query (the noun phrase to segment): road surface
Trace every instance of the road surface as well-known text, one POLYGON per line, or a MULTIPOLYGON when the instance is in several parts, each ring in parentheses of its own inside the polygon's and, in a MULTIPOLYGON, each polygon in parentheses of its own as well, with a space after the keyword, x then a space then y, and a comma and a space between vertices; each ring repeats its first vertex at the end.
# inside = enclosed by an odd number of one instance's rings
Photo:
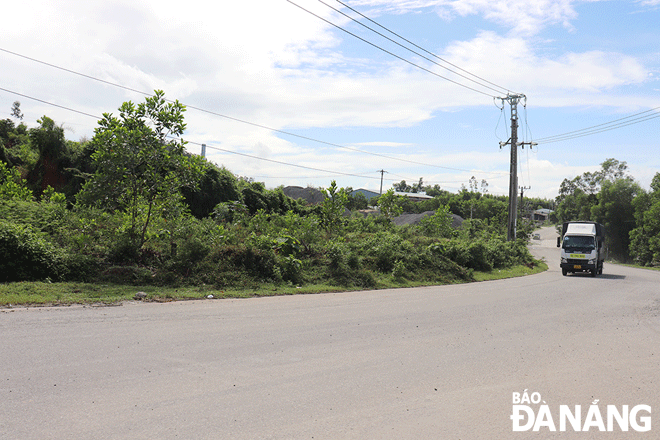
POLYGON ((436 287, 250 299, 193 301, 163 304, 129 303, 114 307, 17 308, 0 310, 0 439, 8 439, 482 439, 660 439, 660 273, 606 264, 603 276, 560 275, 554 231, 544 229, 542 239, 532 242, 533 253, 546 258, 551 270, 541 274, 509 280, 436 287), (582 405, 581 424, 594 401, 601 412, 605 429, 608 404, 622 410, 647 405, 651 410, 651 431, 639 431, 648 412, 640 411, 624 432, 615 423, 611 432, 600 432, 594 417, 588 432, 561 431, 557 414, 561 405, 582 405), (558 430, 540 424, 537 431, 513 432, 513 392, 524 396, 524 389, 538 401, 528 406, 538 415, 544 401, 558 430))

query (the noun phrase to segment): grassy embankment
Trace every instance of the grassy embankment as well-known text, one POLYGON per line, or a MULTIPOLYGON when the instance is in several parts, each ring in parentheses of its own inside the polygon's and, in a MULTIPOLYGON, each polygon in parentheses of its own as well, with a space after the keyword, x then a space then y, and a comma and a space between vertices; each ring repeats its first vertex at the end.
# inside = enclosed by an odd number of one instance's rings
MULTIPOLYGON (((358 288, 350 289, 344 287, 328 285, 280 286, 265 284, 258 289, 242 290, 218 290, 210 286, 194 287, 167 287, 101 284, 68 282, 55 283, 39 282, 16 282, 0 284, 0 307, 69 305, 74 304, 107 305, 120 303, 124 301, 132 301, 137 292, 143 292, 147 295, 144 301, 162 302, 199 299, 206 299, 211 294, 213 299, 226 298, 241 298, 299 294, 313 294, 353 290, 359 290, 358 288)), ((495 270, 488 272, 474 272, 474 281, 485 281, 531 275, 547 270, 547 264, 540 262, 532 268, 522 265, 507 269, 495 270)), ((425 286, 430 284, 403 280, 395 280, 390 277, 381 277, 378 284, 378 289, 425 286)))

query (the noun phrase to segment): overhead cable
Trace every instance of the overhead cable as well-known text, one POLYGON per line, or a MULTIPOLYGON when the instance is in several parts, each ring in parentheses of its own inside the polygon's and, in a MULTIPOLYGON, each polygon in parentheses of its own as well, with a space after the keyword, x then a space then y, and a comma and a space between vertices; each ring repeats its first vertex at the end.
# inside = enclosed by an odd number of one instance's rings
POLYGON ((67 107, 60 105, 52 103, 36 98, 17 92, 6 89, 0 87, 0 90, 19 96, 49 105, 73 112, 83 115, 92 117, 96 119, 100 119, 101 117, 67 107))
MULTIPOLYGON (((407 159, 400 158, 341 145, 301 135, 270 127, 238 118, 226 115, 191 105, 182 103, 187 108, 195 110, 237 122, 289 136, 317 143, 360 153, 423 166, 456 171, 475 172, 471 170, 447 167, 414 161, 407 159)), ((142 91, 116 83, 105 80, 33 58, 1 48, 0 51, 8 53, 40 64, 112 86, 147 96, 151 96, 153 94, 142 91)), ((483 172, 489 174, 509 174, 502 172, 483 172)), ((55 106, 57 105, 41 101, 42 102, 55 106)), ((173 100, 165 99, 169 102, 174 102, 173 100)), ((9 91, 11 93, 19 93, 9 91)), ((40 100, 33 98, 29 98, 31 99, 40 100)), ((80 113, 79 111, 71 110, 80 113)))
MULTIPOLYGON (((404 49, 407 50, 439 67, 444 69, 467 80, 498 93, 509 93, 508 89, 498 86, 487 81, 486 82, 493 85, 499 89, 497 89, 492 87, 451 69, 437 62, 418 52, 409 48, 378 31, 368 26, 356 19, 350 16, 339 9, 332 6, 322 0, 317 0, 321 3, 365 28, 371 31, 404 49)), ((362 14, 352 8, 337 0, 340 3, 361 16, 379 26, 392 34, 413 45, 423 51, 455 67, 457 67, 434 54, 422 48, 384 27, 362 14)), ((469 74, 475 77, 477 76, 465 71, 469 74)))
MULTIPOLYGON (((477 79, 493 86, 500 90, 499 92, 511 93, 511 92, 508 88, 500 86, 462 68, 461 67, 446 60, 432 52, 431 52, 393 31, 384 26, 348 5, 340 0, 334 0, 338 3, 369 21, 382 29, 395 36, 418 49, 439 60, 477 79)), ((495 91, 497 91, 474 80, 462 75, 434 62, 434 63, 456 74, 476 83, 495 91)), ((382 36, 380 33, 368 27, 351 17, 342 13, 342 14, 382 36)), ((395 42, 398 45, 417 54, 417 53, 395 42)), ((384 36, 387 40, 394 41, 384 36)), ((327 4, 321 0, 317 0, 325 4, 327 4)))
POLYGON ((656 107, 651 109, 628 116, 604 123, 578 130, 576 130, 552 136, 536 139, 535 142, 540 144, 551 143, 569 140, 612 130, 658 118, 660 117, 660 107, 656 107))
MULTIPOLYGON (((218 150, 227 153, 264 161, 300 168, 327 173, 356 177, 361 177, 379 180, 381 179, 378 177, 371 177, 357 174, 326 170, 318 168, 311 167, 261 157, 247 154, 212 146, 207 144, 206 148, 218 150)), ((96 119, 101 119, 99 115, 94 115, 56 104, 27 95, 12 91, 1 87, 0 90, 20 96, 29 99, 49 105, 84 115, 92 117, 96 119)), ((186 143, 189 144, 201 146, 203 144, 185 140, 186 143)))
POLYGON ((487 93, 441 75, 431 70, 410 61, 357 35, 328 20, 301 6, 291 0, 286 0, 286 1, 332 26, 362 41, 367 44, 384 52, 404 62, 442 79, 446 80, 457 85, 489 97, 494 97, 494 95, 487 93))

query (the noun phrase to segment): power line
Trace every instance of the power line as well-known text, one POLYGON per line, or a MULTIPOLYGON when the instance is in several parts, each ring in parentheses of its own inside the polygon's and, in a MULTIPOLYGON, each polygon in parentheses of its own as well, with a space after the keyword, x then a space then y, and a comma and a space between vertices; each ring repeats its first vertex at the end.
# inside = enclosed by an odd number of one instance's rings
MULTIPOLYGON (((407 159, 400 158, 341 145, 277 129, 260 124, 230 116, 219 113, 192 105, 184 104, 186 108, 195 110, 215 116, 263 129, 284 135, 338 148, 393 160, 428 167, 458 171, 473 172, 476 170, 468 170, 437 165, 419 162, 407 159)), ((112 86, 147 96, 152 94, 128 87, 123 85, 98 78, 37 59, 1 48, 0 51, 14 55, 40 64, 112 86)), ((33 98, 28 98, 58 107, 62 106, 52 104, 33 98)), ((509 174, 502 172, 484 172, 488 174, 509 174)), ((20 95, 20 94, 9 90, 8 92, 20 95)), ((73 112, 82 113, 81 111, 72 110, 73 112)), ((175 102, 169 99, 165 100, 169 102, 175 102)))
POLYGON ((306 12, 309 14, 314 16, 332 26, 362 41, 367 44, 384 52, 400 60, 435 76, 443 79, 460 86, 489 97, 495 97, 494 95, 481 91, 469 86, 441 75, 431 70, 410 61, 361 37, 356 34, 351 32, 332 22, 297 4, 291 0, 285 0, 288 2, 306 12))
MULTIPOLYGON (((338 175, 379 180, 379 178, 365 174, 348 173, 328 170, 291 163, 252 155, 238 152, 206 144, 206 148, 217 150, 230 154, 232 154, 258 160, 299 168, 327 173, 330 175, 338 175)), ((64 106, 56 104, 27 95, 9 90, 1 87, 0 90, 10 93, 32 100, 73 112, 98 119, 102 118, 100 116, 80 111, 64 106)), ((186 140, 185 143, 193 145, 201 146, 204 144, 186 140)))
POLYGON ((660 107, 656 107, 651 109, 644 111, 608 122, 577 130, 552 136, 541 138, 536 140, 537 143, 550 143, 569 140, 612 130, 658 118, 660 115, 657 111, 660 107))
MULTIPOLYGON (((335 1, 386 31, 413 46, 455 68, 470 75, 509 94, 510 90, 489 81, 462 68, 454 64, 427 50, 377 22, 358 11, 340 0, 335 0, 335 1)), ((355 21, 352 17, 348 17, 355 21)), ((471 80, 477 84, 478 82, 471 80)))
POLYGON ((69 111, 88 116, 92 117, 96 119, 100 119, 101 117, 77 110, 64 106, 52 103, 36 98, 3 88, 0 88, 0 90, 33 100, 39 102, 56 107, 69 111))
MULTIPOLYGON (((457 72, 407 47, 378 31, 368 26, 338 9, 328 4, 322 0, 317 0, 321 3, 365 28, 371 31, 404 49, 409 51, 438 66, 467 80, 498 93, 502 93, 502 91, 509 93, 508 89, 498 86, 487 81, 486 82, 495 86, 497 89, 479 82, 467 76, 457 72)), ((352 8, 337 0, 337 2, 384 29, 394 35, 425 52, 447 63, 445 60, 413 43, 384 27, 352 8)), ((469 74, 476 77, 477 76, 465 71, 469 74)), ((457 67, 450 63, 453 67, 457 67)))
MULTIPOLYGON (((371 177, 363 175, 358 174, 333 171, 312 167, 275 160, 247 154, 225 149, 218 147, 213 146, 206 144, 206 148, 221 151, 223 152, 240 156, 283 165, 305 169, 314 171, 318 171, 335 175, 339 175, 372 179, 379 179, 376 177, 371 177)), ((200 146, 203 144, 191 141, 186 141, 186 143, 200 146)))
MULTIPOLYGON (((360 177, 374 179, 379 179, 376 177, 372 177, 351 173, 347 173, 327 170, 290 163, 261 157, 238 152, 217 147, 206 144, 207 148, 213 149, 227 153, 264 161, 300 168, 327 173, 335 175, 341 175, 355 177, 360 177)), ((1 87, 0 90, 20 96, 29 99, 49 105, 84 115, 92 117, 96 119, 101 119, 101 117, 56 104, 27 95, 12 91, 1 87)), ((190 141, 184 141, 189 144, 201 146, 201 143, 190 141)))
MULTIPOLYGON (((639 116, 659 110, 660 106, 651 109, 605 123, 557 135, 537 139, 535 143, 544 144, 570 140, 590 135, 597 134, 658 118, 660 113, 643 116, 639 116), (633 119, 636 115, 641 117, 633 119)), ((234 121, 290 136, 326 145, 381 157, 393 160, 457 171, 473 172, 475 170, 469 170, 431 165, 389 156, 340 145, 320 140, 273 128, 190 105, 184 104, 189 108, 234 121)), ((88 75, 2 48, 0 51, 79 76, 146 96, 152 96, 149 93, 88 75)), ((77 110, 51 103, 16 92, 1 88, 0 90, 70 111, 88 116, 99 117, 77 110)), ((496 172, 485 172, 489 174, 509 174, 496 172)))

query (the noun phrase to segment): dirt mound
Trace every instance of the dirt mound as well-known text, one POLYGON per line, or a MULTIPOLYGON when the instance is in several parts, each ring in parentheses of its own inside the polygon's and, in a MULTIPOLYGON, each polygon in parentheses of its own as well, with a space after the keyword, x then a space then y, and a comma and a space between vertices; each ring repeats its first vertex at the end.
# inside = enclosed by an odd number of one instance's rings
MULTIPOLYGON (((427 211, 418 214, 404 213, 399 216, 392 219, 393 223, 399 226, 404 225, 418 225, 424 217, 429 216, 435 214, 435 211, 427 211)), ((451 226, 454 228, 459 228, 462 224, 463 218, 459 216, 454 214, 449 214, 452 218, 452 222, 451 226)))
POLYGON ((286 196, 290 197, 295 200, 303 198, 308 204, 315 205, 320 204, 324 200, 325 196, 322 192, 317 189, 313 188, 304 188, 297 186, 288 186, 283 188, 283 192, 286 196))

